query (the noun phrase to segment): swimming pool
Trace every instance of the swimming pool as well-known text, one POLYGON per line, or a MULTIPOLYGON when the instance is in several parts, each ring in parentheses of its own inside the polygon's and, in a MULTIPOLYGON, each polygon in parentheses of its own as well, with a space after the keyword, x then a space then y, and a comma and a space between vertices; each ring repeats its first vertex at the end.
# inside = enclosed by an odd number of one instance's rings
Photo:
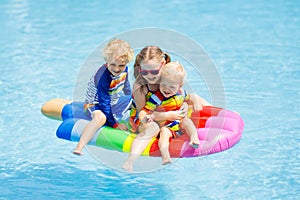
MULTIPOLYGON (((0 159, 0 198, 7 199, 41 198, 54 199, 83 199, 151 199, 159 197, 163 199, 297 199, 296 195, 300 188, 299 137, 300 101, 299 79, 300 11, 300 3, 296 1, 284 1, 278 0, 268 4, 260 1, 243 2, 239 1, 199 1, 192 3, 178 1, 168 2, 147 1, 143 2, 104 2, 92 1, 86 2, 66 0, 57 4, 53 1, 37 1, 5 0, 0 3, 0 24, 1 28, 0 45, 1 71, 0 88, 1 109, 0 128, 1 132, 0 159), (47 119, 39 113, 41 105, 49 99, 58 97, 72 99, 74 86, 82 64, 92 51, 101 43, 120 33, 144 27, 155 27, 177 31, 191 38, 203 47, 212 59, 222 79, 225 95, 226 108, 240 112, 245 122, 245 127, 242 139, 236 146, 227 151, 201 158, 176 160, 171 166, 149 173, 129 174, 116 171, 96 161, 91 155, 87 154, 83 157, 75 157, 70 153, 75 144, 55 138, 55 131, 60 122, 47 119)), ((202 84, 192 81, 191 86, 201 95, 210 100, 210 96, 202 84)))

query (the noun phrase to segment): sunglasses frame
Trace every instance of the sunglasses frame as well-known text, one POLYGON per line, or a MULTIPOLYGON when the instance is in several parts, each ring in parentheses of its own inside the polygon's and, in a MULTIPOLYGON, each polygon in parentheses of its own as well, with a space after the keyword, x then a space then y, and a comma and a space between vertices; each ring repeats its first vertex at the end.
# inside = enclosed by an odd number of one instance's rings
POLYGON ((158 75, 160 71, 160 70, 162 67, 164 63, 165 62, 162 62, 159 68, 160 69, 152 70, 143 70, 139 69, 139 73, 143 76, 145 76, 149 74, 149 73, 153 75, 158 75))

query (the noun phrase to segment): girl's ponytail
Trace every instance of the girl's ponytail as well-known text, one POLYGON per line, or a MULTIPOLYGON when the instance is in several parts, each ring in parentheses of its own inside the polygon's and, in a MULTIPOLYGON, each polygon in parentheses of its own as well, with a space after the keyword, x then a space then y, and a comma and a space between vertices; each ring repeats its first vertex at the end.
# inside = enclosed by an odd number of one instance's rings
POLYGON ((171 57, 169 55, 169 53, 168 55, 165 51, 163 54, 163 56, 165 60, 166 64, 170 62, 171 62, 171 57))

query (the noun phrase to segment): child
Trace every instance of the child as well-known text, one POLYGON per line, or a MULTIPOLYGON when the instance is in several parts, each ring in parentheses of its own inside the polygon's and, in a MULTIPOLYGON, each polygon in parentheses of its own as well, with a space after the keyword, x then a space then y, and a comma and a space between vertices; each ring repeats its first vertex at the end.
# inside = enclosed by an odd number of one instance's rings
MULTIPOLYGON (((161 70, 159 90, 153 93, 142 110, 141 110, 139 114, 139 118, 142 123, 147 123, 152 122, 156 118, 151 114, 155 111, 163 112, 168 111, 177 111, 181 108, 184 103, 189 101, 193 104, 197 102, 196 100, 188 95, 182 87, 186 73, 182 65, 177 62, 170 62, 161 68, 161 70)), ((182 118, 177 120, 169 121, 168 120, 159 122, 159 126, 161 127, 160 132, 159 145, 162 157, 162 163, 163 165, 171 163, 171 159, 168 148, 169 148, 169 141, 170 137, 175 138, 183 134, 180 129, 186 130, 186 132, 190 137, 190 145, 194 148, 198 148, 199 143, 198 134, 196 128, 191 119, 186 116, 182 116, 182 118)))
POLYGON ((126 65, 132 60, 134 55, 133 51, 128 43, 120 39, 116 39, 109 42, 102 52, 104 59, 106 63, 99 68, 90 80, 87 87, 85 111, 92 119, 84 129, 76 148, 73 150, 73 154, 78 155, 83 155, 82 150, 85 145, 93 138, 97 130, 104 125, 123 130, 127 130, 126 125, 117 123, 118 119, 122 118, 123 113, 127 110, 131 102, 131 90, 128 78, 128 68, 126 65))
MULTIPOLYGON (((133 85, 133 102, 130 114, 129 122, 131 130, 129 131, 134 132, 140 131, 145 128, 140 128, 140 123, 138 117, 138 112, 144 107, 146 102, 152 93, 158 90, 160 77, 160 68, 171 60, 170 56, 166 53, 162 51, 159 47, 155 46, 147 46, 142 49, 140 53, 137 54, 134 66, 134 71, 135 81, 133 85)), ((156 137, 157 135, 150 134, 148 138, 156 137)), ((139 133, 139 136, 143 135, 139 133)), ((145 138, 142 140, 145 141, 145 138)))
MULTIPOLYGON (((139 113, 145 105, 149 98, 151 94, 157 91, 159 87, 160 73, 162 67, 171 61, 171 57, 166 53, 162 51, 163 50, 156 46, 146 46, 137 54, 134 66, 134 71, 135 81, 133 85, 133 93, 134 105, 136 106, 131 109, 131 114, 129 122, 132 126, 132 130, 134 131, 138 130, 139 134, 137 135, 132 143, 129 156, 123 163, 122 168, 127 171, 133 171, 133 165, 135 161, 142 153, 147 146, 151 141, 153 137, 157 137, 159 133, 160 128, 156 122, 141 124, 139 118, 139 113)), ((168 120, 172 121, 177 119, 181 119, 183 114, 188 113, 187 106, 183 106, 181 111, 153 112, 156 121, 163 121, 168 120)), ((202 106, 212 105, 206 101, 206 100, 195 94, 188 94, 193 101, 193 102, 197 101, 193 106, 193 110, 196 111, 202 110, 202 106)))

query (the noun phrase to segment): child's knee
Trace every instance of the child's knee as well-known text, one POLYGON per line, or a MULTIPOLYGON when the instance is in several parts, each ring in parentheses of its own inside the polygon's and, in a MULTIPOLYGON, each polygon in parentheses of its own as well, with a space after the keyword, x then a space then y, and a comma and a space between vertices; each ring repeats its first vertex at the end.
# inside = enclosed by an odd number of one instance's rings
POLYGON ((160 129, 158 124, 155 122, 151 122, 148 128, 153 130, 154 131, 159 131, 159 129, 160 129))
POLYGON ((151 122, 141 126, 139 128, 140 135, 143 135, 143 137, 156 137, 159 133, 160 129, 158 124, 155 122, 151 122))
POLYGON ((94 121, 96 123, 100 126, 102 126, 106 121, 106 117, 102 111, 98 110, 96 110, 95 112, 94 110, 92 117, 92 121, 94 121))
POLYGON ((192 125, 193 123, 190 118, 186 117, 185 116, 182 120, 181 125, 181 127, 184 127, 192 125))
POLYGON ((160 129, 158 124, 155 122, 149 122, 151 123, 144 124, 139 127, 140 128, 139 131, 154 132, 159 132, 159 128, 160 129))
POLYGON ((188 117, 184 117, 183 119, 182 117, 182 123, 189 123, 190 119, 188 117))
POLYGON ((160 130, 160 137, 163 138, 168 138, 172 137, 172 133, 169 128, 165 127, 162 127, 160 130))

